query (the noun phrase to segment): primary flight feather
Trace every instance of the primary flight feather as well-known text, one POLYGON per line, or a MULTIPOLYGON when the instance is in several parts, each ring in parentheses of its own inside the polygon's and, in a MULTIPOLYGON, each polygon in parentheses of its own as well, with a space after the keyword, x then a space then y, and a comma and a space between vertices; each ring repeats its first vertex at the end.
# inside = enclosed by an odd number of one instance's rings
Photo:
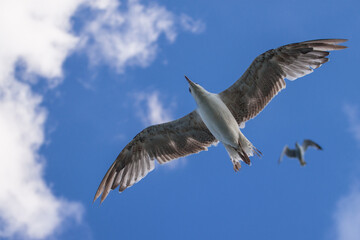
POLYGON ((291 44, 267 51, 256 58, 247 70, 234 84, 224 91, 218 94, 210 93, 198 84, 193 82, 185 76, 189 84, 189 89, 197 104, 197 109, 182 118, 166 123, 151 126, 145 129, 135 136, 133 140, 125 146, 107 172, 100 184, 94 198, 94 202, 101 194, 101 202, 105 200, 110 191, 118 187, 121 192, 140 180, 153 170, 155 165, 155 159, 161 164, 182 157, 205 150, 210 146, 216 144, 220 141, 226 149, 232 162, 235 172, 241 168, 240 161, 250 164, 249 156, 261 154, 241 132, 238 127, 257 115, 271 100, 274 96, 286 86, 285 79, 294 80, 310 73, 328 60, 329 51, 347 48, 338 44, 348 40, 342 39, 322 39, 291 44))

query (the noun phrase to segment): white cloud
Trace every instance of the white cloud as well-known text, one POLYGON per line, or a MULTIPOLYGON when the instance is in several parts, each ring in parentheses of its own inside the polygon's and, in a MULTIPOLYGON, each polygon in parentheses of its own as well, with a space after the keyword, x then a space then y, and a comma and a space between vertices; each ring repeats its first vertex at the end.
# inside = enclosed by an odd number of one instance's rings
POLYGON ((45 110, 40 107, 41 98, 33 94, 28 86, 13 79, 10 85, 0 88, 1 97, 0 98, 0 144, 1 148, 0 153, 0 190, 0 216, 1 222, 0 233, 0 237, 10 237, 16 235, 23 236, 20 238, 43 238, 49 236, 65 222, 69 218, 74 218, 78 223, 81 219, 83 210, 82 206, 78 203, 68 201, 54 196, 50 189, 43 179, 43 162, 37 152, 40 146, 44 141, 43 127, 46 116, 45 110))
POLYGON ((171 111, 163 106, 163 104, 159 98, 159 93, 156 91, 152 91, 154 92, 148 93, 140 92, 132 94, 135 100, 135 106, 137 110, 137 114, 140 118, 144 125, 145 126, 163 123, 167 122, 172 120, 171 111))
POLYGON ((103 61, 116 68, 119 72, 123 72, 126 67, 131 66, 137 66, 146 67, 153 61, 158 51, 158 41, 161 35, 165 35, 166 39, 170 42, 174 41, 177 35, 176 26, 178 25, 187 31, 193 32, 201 32, 204 28, 205 24, 198 20, 194 20, 183 13, 180 18, 163 7, 156 4, 149 4, 147 7, 136 0, 131 0, 127 1, 126 6, 115 0, 94 0, 91 5, 92 11, 96 16, 93 21, 88 24, 82 33, 81 47, 87 51, 93 65, 103 61))
MULTIPOLYGON (((51 237, 70 221, 80 222, 85 208, 80 204, 54 195, 43 176, 46 159, 37 152, 44 143, 44 126, 47 117, 46 110, 41 106, 42 96, 33 92, 31 86, 42 77, 50 87, 55 87, 64 79, 62 65, 67 57, 74 51, 86 51, 92 63, 103 62, 117 68, 120 72, 129 66, 148 66, 156 56, 160 36, 164 35, 169 42, 173 42, 177 34, 177 25, 190 32, 199 32, 201 23, 183 15, 179 17, 160 5, 152 4, 146 6, 135 0, 128 0, 125 8, 117 0, 1 0, 0 5, 0 84, 0 198, 0 238, 42 239, 51 237), (93 9, 84 20, 78 37, 72 30, 71 18, 80 7, 93 9)), ((170 112, 160 102, 158 92, 143 96, 147 107, 147 121, 152 124, 171 120, 170 112)))
POLYGON ((27 74, 36 74, 47 78, 53 85, 56 78, 62 77, 62 64, 69 52, 76 44, 77 38, 68 32, 71 32, 70 18, 82 0, 49 1, 43 0, 35 0, 31 1, 21 0, 2 0, 0 10, 0 30, 2 36, 0 42, 1 47, 0 54, 0 78, 3 82, 14 70, 14 64, 17 62, 25 66, 27 74))
POLYGON ((126 9, 120 8, 120 2, 113 0, 107 0, 105 1, 96 1, 92 6, 96 15, 95 19, 87 25, 82 35, 82 41, 91 60, 95 64, 100 61, 104 61, 108 64, 113 65, 120 72, 124 71, 125 67, 130 66, 138 65, 143 67, 148 66, 151 61, 155 58, 157 50, 157 41, 161 34, 165 34, 169 41, 173 41, 176 35, 174 28, 174 15, 163 7, 154 4, 147 7, 134 0, 128 1, 126 9))
MULTIPOLYGON (((334 230, 334 239, 341 240, 356 240, 360 239, 360 188, 359 181, 355 181, 352 185, 351 190, 347 194, 343 196, 338 200, 334 214, 335 225, 334 230)), ((350 131, 354 136, 359 145, 360 143, 360 122, 359 113, 357 107, 353 105, 345 104, 343 109, 348 119, 350 127, 349 128, 350 131)))
POLYGON ((206 26, 204 22, 200 20, 196 20, 192 18, 185 14, 182 14, 180 17, 180 23, 181 25, 184 29, 193 33, 201 33, 204 31, 206 26))
POLYGON ((343 197, 338 201, 337 206, 335 213, 335 222, 336 240, 356 240, 360 239, 360 189, 358 185, 356 185, 349 194, 343 197))
POLYGON ((23 239, 40 239, 49 237, 59 230, 65 221, 70 220, 81 221, 83 207, 78 203, 69 201, 55 196, 43 178, 44 159, 38 154, 39 147, 44 143, 44 123, 46 119, 46 111, 40 105, 42 100, 41 96, 33 93, 27 80, 36 80, 38 75, 46 78, 50 86, 56 86, 62 76, 62 65, 69 52, 76 46, 77 38, 71 34, 70 17, 82 1, 60 0, 56 1, 38 0, 31 1, 21 0, 6 0, 0 2, 0 32, 2 37, 0 41, 0 144, 0 190, 0 237, 10 238, 18 235, 23 239), (21 65, 24 79, 20 80, 15 78, 15 68, 21 65))
POLYGON ((357 107, 353 105, 345 105, 343 109, 344 109, 345 114, 347 115, 350 127, 349 130, 353 133, 354 137, 360 146, 360 116, 357 107))

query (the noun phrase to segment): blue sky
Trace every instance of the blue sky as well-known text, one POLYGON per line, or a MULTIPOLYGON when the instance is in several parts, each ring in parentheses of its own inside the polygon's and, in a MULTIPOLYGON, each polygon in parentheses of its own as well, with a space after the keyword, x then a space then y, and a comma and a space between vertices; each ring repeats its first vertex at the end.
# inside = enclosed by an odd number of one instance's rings
POLYGON ((49 2, 42 0, 32 2, 8 0, 0 3, 0 32, 3 37, 0 43, 0 157, 0 238, 5 239, 263 239, 305 239, 348 240, 360 238, 360 167, 358 155, 360 150, 360 107, 359 84, 357 74, 360 52, 358 1, 293 1, 166 1, 66 0, 49 2), (148 125, 181 117, 195 108, 195 102, 189 93, 184 74, 210 91, 217 92, 224 90, 240 77, 256 56, 268 50, 285 44, 320 38, 347 38, 348 49, 331 53, 329 62, 309 75, 292 82, 287 81, 287 87, 254 119, 247 122, 243 133, 263 154, 262 158, 252 158, 252 167, 244 166, 239 173, 235 173, 225 150, 221 145, 166 165, 159 166, 142 180, 121 194, 113 190, 102 205, 91 203, 97 187, 108 168, 125 145, 140 131, 148 125), (307 167, 302 167, 293 159, 285 159, 281 165, 276 164, 285 143, 293 147, 296 141, 302 142, 304 138, 313 139, 323 147, 324 151, 309 150, 306 155, 307 167))

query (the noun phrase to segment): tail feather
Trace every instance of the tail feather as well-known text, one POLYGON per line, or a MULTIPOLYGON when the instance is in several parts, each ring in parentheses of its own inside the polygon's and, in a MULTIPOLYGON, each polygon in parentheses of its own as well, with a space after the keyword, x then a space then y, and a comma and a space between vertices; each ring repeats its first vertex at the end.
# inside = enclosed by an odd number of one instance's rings
POLYGON ((246 164, 250 165, 251 163, 249 156, 244 150, 240 147, 237 149, 229 145, 225 144, 224 145, 229 155, 232 162, 234 163, 239 161, 240 160, 244 161, 246 164))
POLYGON ((232 162, 239 162, 237 161, 242 160, 241 156, 240 156, 235 148, 229 145, 225 144, 224 145, 227 151, 232 162))
POLYGON ((255 154, 259 157, 261 157, 262 153, 255 147, 243 136, 243 138, 239 138, 238 145, 237 147, 225 144, 224 145, 229 155, 231 160, 234 164, 238 162, 241 160, 246 163, 246 164, 251 165, 251 161, 249 157, 254 155, 255 154))
POLYGON ((243 145, 240 137, 238 143, 239 147, 237 150, 240 156, 243 160, 243 161, 249 165, 251 164, 249 157, 249 156, 253 156, 255 154, 259 157, 261 157, 262 153, 262 152, 252 145, 250 141, 248 141, 244 136, 245 141, 243 141, 243 145))
POLYGON ((240 148, 239 149, 235 149, 234 147, 234 149, 239 155, 240 157, 246 164, 251 165, 251 163, 250 159, 248 155, 240 145, 240 148))

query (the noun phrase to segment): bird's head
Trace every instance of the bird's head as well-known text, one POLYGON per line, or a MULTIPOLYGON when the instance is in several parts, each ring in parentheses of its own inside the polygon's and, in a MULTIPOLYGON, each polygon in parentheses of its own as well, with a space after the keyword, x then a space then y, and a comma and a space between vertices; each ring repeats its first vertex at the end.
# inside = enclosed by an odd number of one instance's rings
POLYGON ((297 141, 295 144, 295 145, 297 149, 300 149, 300 145, 297 141))
POLYGON ((185 77, 189 84, 189 91, 191 94, 195 99, 195 100, 201 95, 207 93, 207 92, 203 87, 196 83, 191 81, 186 75, 185 77))

